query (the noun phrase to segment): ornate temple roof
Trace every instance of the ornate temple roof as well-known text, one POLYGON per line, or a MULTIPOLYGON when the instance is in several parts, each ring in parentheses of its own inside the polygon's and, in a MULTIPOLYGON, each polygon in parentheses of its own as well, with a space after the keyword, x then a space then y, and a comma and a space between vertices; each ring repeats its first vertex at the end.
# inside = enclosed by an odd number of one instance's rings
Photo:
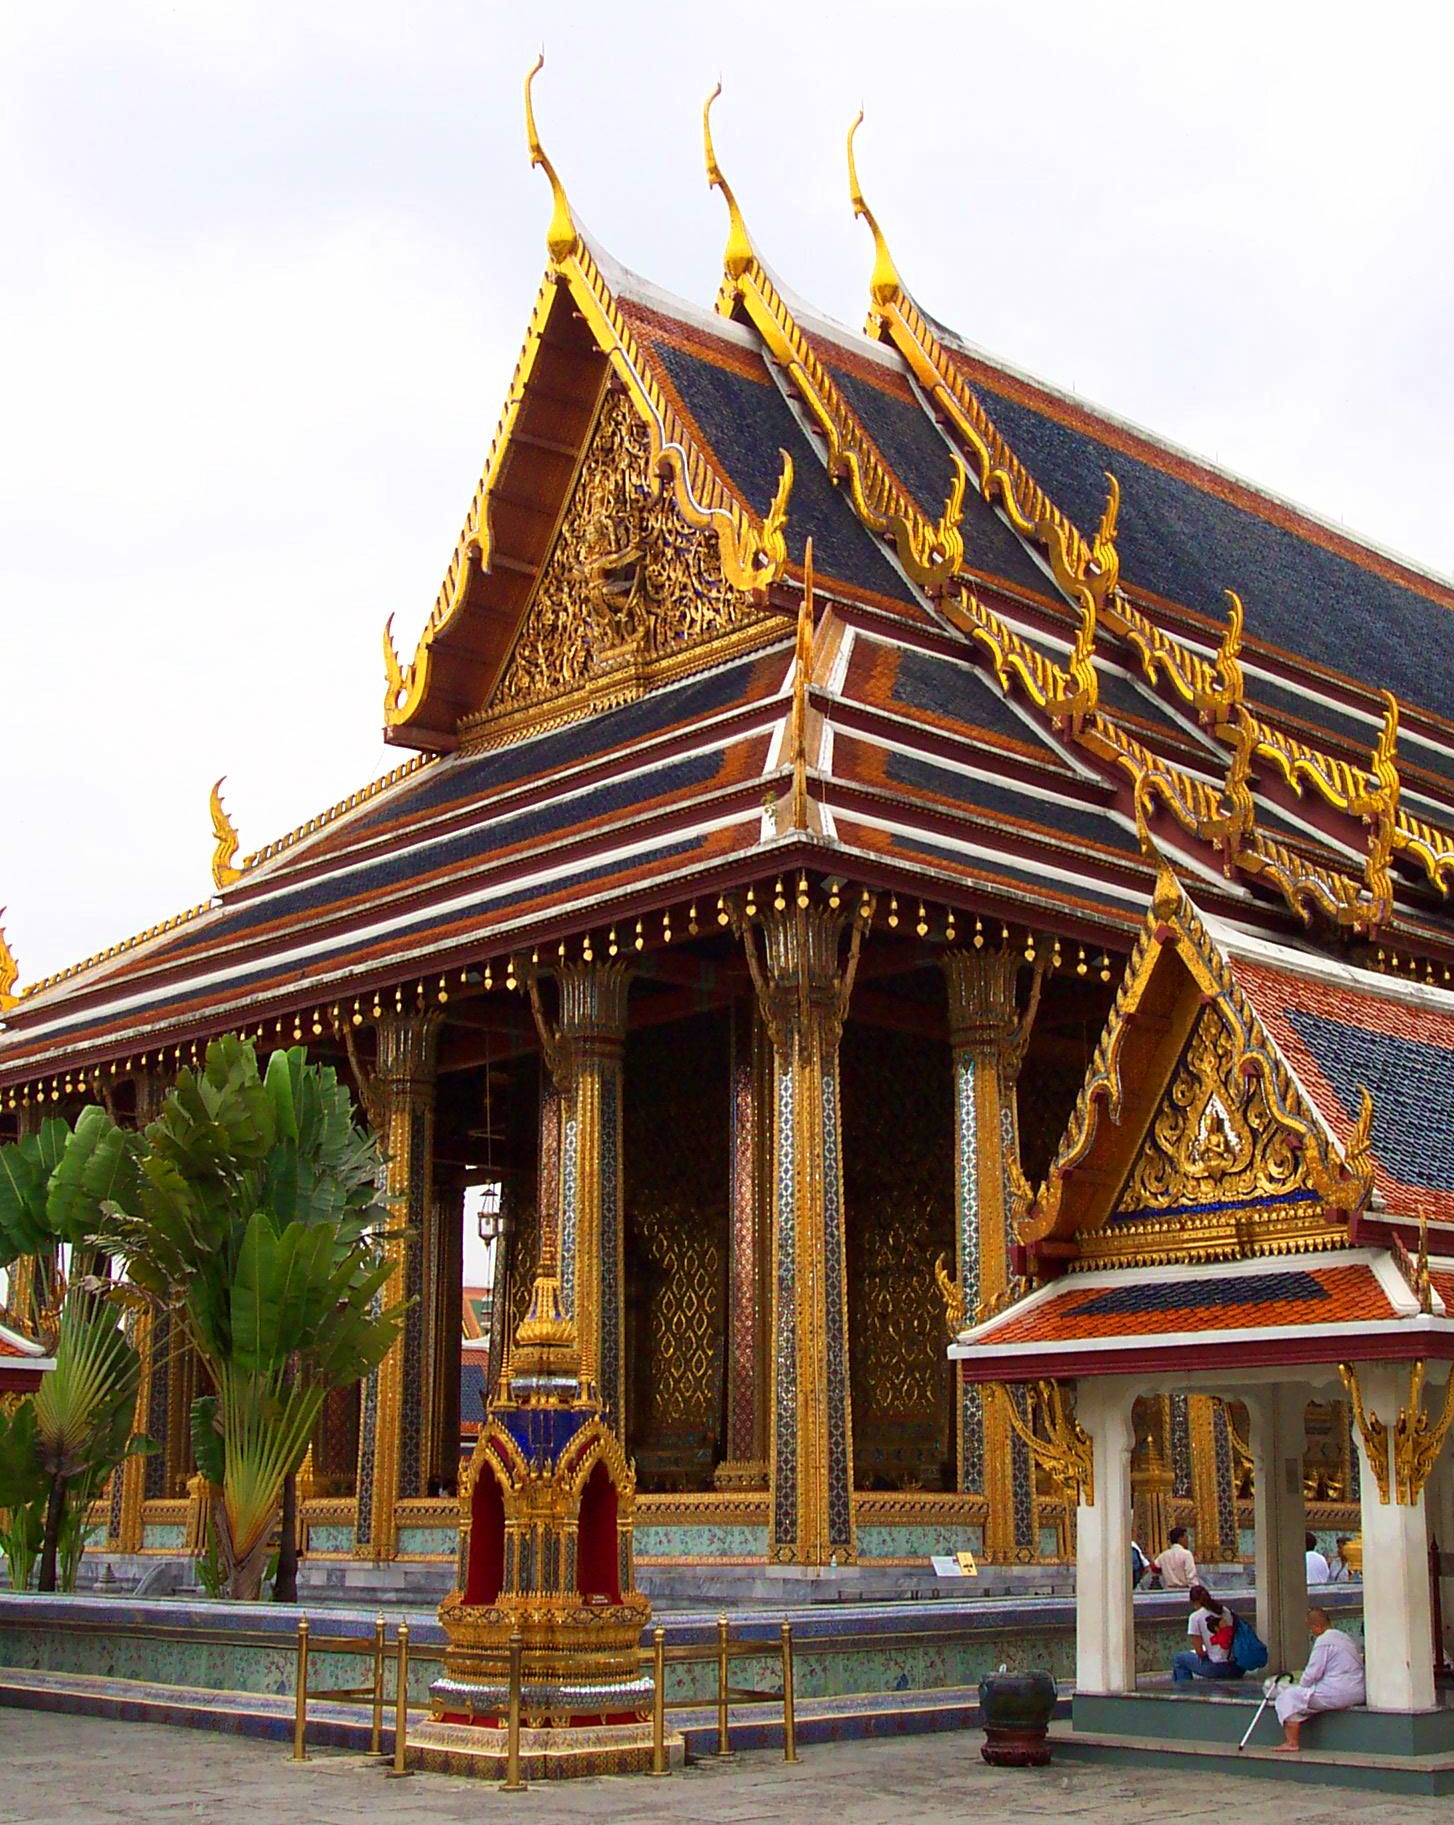
POLYGON ((0 936, 0 1090, 62 1068, 354 999, 626 920, 786 868, 804 868, 1113 946, 1134 936, 1162 853, 1222 920, 1358 961, 1437 972, 1454 963, 1454 723, 1441 712, 1454 662, 1454 588, 986 356, 928 316, 904 286, 850 164, 850 200, 875 235, 868 323, 857 335, 801 303, 760 258, 707 132, 707 173, 728 204, 728 241, 716 311, 669 296, 619 266, 581 230, 537 133, 527 97, 530 153, 552 185, 549 262, 498 431, 418 647, 406 664, 386 636, 386 736, 423 756, 245 859, 216 793, 214 899, 23 994, 0 936), (815 581, 806 643, 798 637, 810 547, 815 581))

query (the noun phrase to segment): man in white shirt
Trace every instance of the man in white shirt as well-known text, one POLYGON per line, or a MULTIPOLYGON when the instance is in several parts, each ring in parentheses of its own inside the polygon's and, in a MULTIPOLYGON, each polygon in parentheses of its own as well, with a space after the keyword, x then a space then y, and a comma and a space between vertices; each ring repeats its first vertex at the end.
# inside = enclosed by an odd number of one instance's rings
POLYGON ((1190 1589, 1197 1579, 1196 1561, 1187 1546, 1187 1528, 1178 1525, 1170 1530, 1168 1547, 1153 1561, 1164 1589, 1190 1589))
POLYGON ((1359 1650, 1349 1636, 1331 1626, 1327 1612, 1316 1608, 1308 1611, 1308 1628, 1314 1639, 1314 1648, 1299 1682, 1282 1690, 1275 1699, 1276 1713, 1284 1728, 1284 1741, 1277 1747, 1280 1752, 1299 1752, 1301 1726, 1310 1714, 1358 1706, 1366 1702, 1364 1667, 1359 1650))
POLYGON ((1309 1588, 1324 1585, 1331 1582, 1331 1570, 1328 1559, 1319 1548, 1316 1536, 1309 1530, 1305 1535, 1306 1561, 1306 1583, 1309 1588))

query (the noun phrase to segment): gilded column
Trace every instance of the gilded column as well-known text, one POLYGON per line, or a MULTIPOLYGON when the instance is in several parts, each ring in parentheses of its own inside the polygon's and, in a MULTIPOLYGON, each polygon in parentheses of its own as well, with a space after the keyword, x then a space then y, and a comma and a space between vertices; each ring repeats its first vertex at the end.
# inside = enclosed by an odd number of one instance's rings
POLYGON ((761 1489, 767 1487, 767 1352, 768 1280, 771 1231, 767 1208, 771 1164, 772 1048, 759 1012, 734 1012, 730 1085, 731 1182, 730 1191, 727 1354, 725 1369, 725 1461, 718 1465, 713 1479, 719 1489, 761 1489))
POLYGON ((1131 1478, 1134 1537, 1148 1556, 1154 1556, 1167 1539, 1173 1522, 1171 1514, 1174 1478, 1170 1449, 1170 1396, 1160 1395, 1138 1404, 1133 1418, 1144 1422, 1131 1461, 1131 1478))
POLYGON ((1233 1467, 1225 1412, 1219 1398, 1194 1394, 1187 1399, 1194 1511, 1193 1538, 1195 1555, 1201 1567, 1237 1557, 1238 1545, 1232 1485, 1233 1467))
POLYGON ((851 921, 836 910, 812 907, 802 886, 795 897, 778 894, 775 902, 740 918, 755 986, 772 1047, 772 1267, 769 1555, 777 1563, 812 1565, 849 1562, 857 1555, 852 1504, 852 1433, 840 1120, 839 1043, 864 927, 853 918, 847 968, 840 964, 840 940, 851 921), (752 926, 754 918, 762 925, 763 956, 760 962, 752 926))
POLYGON ((413 1300, 394 1346, 365 1382, 361 1416, 354 1556, 381 1562, 397 1555, 396 1501, 425 1494, 428 1470, 427 1388, 424 1380, 426 1313, 424 1275, 425 1241, 430 1232, 434 1193, 432 1165, 436 1050, 440 1013, 433 1009, 381 1015, 376 1027, 376 1060, 367 1091, 368 1111, 385 1149, 385 1189, 390 1208, 390 1228, 406 1232, 386 1244, 394 1270, 379 1297, 386 1307, 406 1298, 413 1300))
POLYGON ((630 966, 623 962, 563 963, 555 973, 559 992, 559 1016, 548 1058, 561 1097, 557 1232, 562 1303, 577 1328, 584 1376, 597 1389, 606 1423, 623 1438, 625 1429, 623 1164, 621 1146, 623 1062, 630 966))
MULTIPOLYGON (((1015 1086, 1038 999, 1038 975, 1028 1011, 1021 1017, 1015 996, 1022 957, 1011 949, 949 950, 944 957, 954 1075, 957 1280, 968 1318, 1008 1290, 1010 1251, 1021 1183, 1015 1086)), ((985 1404, 980 1389, 962 1384, 957 1400, 958 1480, 961 1491, 983 1494, 988 1504, 983 1551, 993 1561, 1033 1558, 1038 1548, 1033 1465, 999 1403, 985 1404)))

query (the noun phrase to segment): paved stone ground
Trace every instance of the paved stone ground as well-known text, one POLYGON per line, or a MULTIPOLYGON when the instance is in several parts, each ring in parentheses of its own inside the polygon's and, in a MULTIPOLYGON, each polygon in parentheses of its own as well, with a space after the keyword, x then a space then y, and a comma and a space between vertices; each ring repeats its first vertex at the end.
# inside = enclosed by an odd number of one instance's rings
POLYGON ((801 1763, 788 1768, 774 1751, 746 1754, 723 1766, 705 1762, 665 1780, 635 1777, 539 1785, 510 1796, 487 1784, 422 1775, 395 1782, 353 1756, 323 1752, 296 1766, 283 1746, 203 1731, 0 1709, 0 1817, 10 1825, 89 1825, 112 1820, 175 1822, 202 1818, 216 1825, 357 1825, 371 1821, 523 1820, 529 1825, 570 1825, 575 1820, 674 1821, 678 1825, 754 1825, 780 1821, 810 1825, 1003 1825, 1022 1820, 1072 1820, 1094 1825, 1194 1825, 1230 1818, 1255 1825, 1449 1825, 1449 1800, 1410 1799, 1218 1776, 1187 1779, 1158 1770, 1053 1767, 1044 1771, 992 1771, 979 1759, 977 1734, 960 1732, 805 1749, 801 1763))

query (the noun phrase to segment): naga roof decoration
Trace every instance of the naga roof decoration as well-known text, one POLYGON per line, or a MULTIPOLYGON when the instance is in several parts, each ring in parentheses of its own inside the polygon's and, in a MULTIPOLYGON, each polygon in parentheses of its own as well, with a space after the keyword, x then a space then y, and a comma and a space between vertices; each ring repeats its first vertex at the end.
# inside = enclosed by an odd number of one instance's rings
MULTIPOLYGON (((615 264, 583 231, 535 126, 532 87, 525 83, 526 145, 550 186, 549 260, 500 424, 427 625, 407 664, 385 636, 386 738, 421 753, 293 832, 239 860, 236 833, 213 788, 215 898, 18 994, 13 958, 0 935, 0 1086, 234 1025, 293 1017, 462 966, 704 896, 788 868, 806 868, 1101 945, 1132 942, 1162 855, 1193 883, 1207 915, 1431 975, 1454 964, 1454 729, 1428 685, 1454 673, 1454 590, 987 359, 921 310, 902 282, 847 147, 851 203, 874 238, 867 332, 857 337, 798 303, 760 260, 703 118, 707 176, 728 207, 728 237, 716 312, 667 296, 615 264)), ((1268 1063, 1269 1108, 1306 1123, 1331 1197, 1349 1186, 1344 1128, 1312 1119, 1268 1063)), ((1202 941, 1183 938, 1180 968, 1235 1006, 1202 941)), ((1392 1090, 1375 1088, 1375 1135, 1392 1090)), ((1294 1055, 1283 1034, 1267 1059, 1294 1055)))

